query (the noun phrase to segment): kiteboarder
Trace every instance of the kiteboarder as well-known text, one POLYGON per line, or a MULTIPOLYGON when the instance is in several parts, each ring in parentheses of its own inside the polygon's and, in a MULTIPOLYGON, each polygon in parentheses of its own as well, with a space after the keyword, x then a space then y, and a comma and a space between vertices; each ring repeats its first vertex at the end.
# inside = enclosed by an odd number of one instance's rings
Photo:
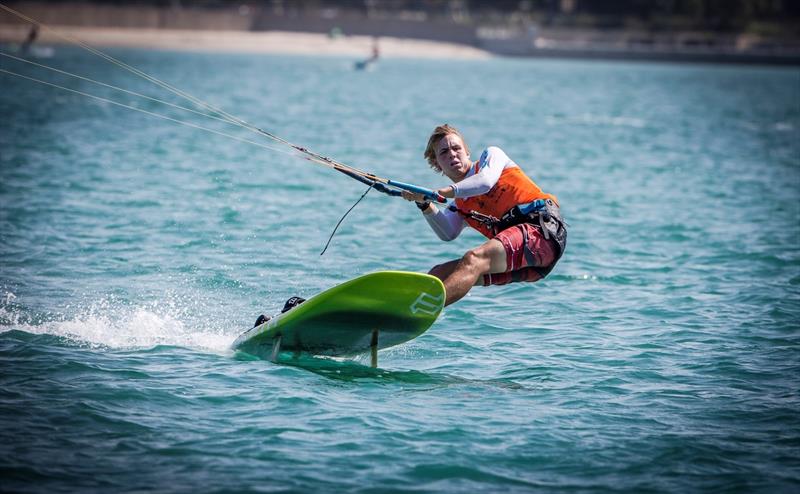
POLYGON ((425 199, 424 195, 407 191, 402 192, 404 199, 415 201, 430 226, 440 239, 447 241, 455 239, 467 225, 474 228, 489 239, 481 245, 468 251, 460 258, 433 267, 429 273, 441 279, 446 287, 446 306, 460 300, 475 285, 501 285, 514 282, 535 282, 545 277, 553 268, 563 253, 566 243, 566 226, 560 214, 557 198, 553 195, 544 193, 502 149, 495 147, 486 148, 477 161, 471 161, 469 148, 460 132, 448 123, 435 128, 428 141, 424 156, 432 169, 448 177, 454 184, 435 190, 444 197, 456 199, 448 208, 440 208, 425 199))
POLYGON ((364 70, 368 68, 373 64, 377 62, 380 56, 379 40, 378 36, 373 38, 371 56, 365 60, 356 62, 354 66, 356 70, 364 70))
POLYGON ((38 37, 39 31, 38 26, 34 24, 31 27, 26 38, 22 44, 20 48, 20 54, 27 55, 29 51, 38 37))

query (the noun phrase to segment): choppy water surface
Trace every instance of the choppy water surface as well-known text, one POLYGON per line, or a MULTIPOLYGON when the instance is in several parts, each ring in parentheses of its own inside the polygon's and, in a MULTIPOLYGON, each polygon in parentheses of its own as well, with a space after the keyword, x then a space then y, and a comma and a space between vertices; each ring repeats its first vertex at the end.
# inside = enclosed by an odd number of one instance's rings
MULTIPOLYGON (((481 242, 475 232, 443 244, 428 230, 414 205, 373 192, 348 216, 325 256, 318 255, 337 220, 364 190, 361 184, 296 158, 6 75, 0 75, 0 367, 0 468, 3 490, 47 492, 171 491, 386 492, 795 492, 800 486, 800 336, 800 70, 750 67, 520 60, 452 61, 383 60, 372 72, 354 72, 352 59, 196 54, 116 50, 114 56, 285 138, 378 174, 433 187, 447 183, 428 169, 421 156, 430 129, 445 121, 460 127, 474 150, 498 144, 561 202, 571 228, 567 254, 549 278, 538 284, 477 289, 447 312, 425 335, 405 345, 382 352, 380 370, 369 369, 366 357, 346 362, 305 357, 279 365, 230 352, 228 345, 262 312, 274 311, 291 295, 307 296, 360 274, 385 269, 424 271, 481 242)), ((177 103, 176 98, 78 48, 60 47, 42 63, 177 103)), ((3 68, 239 135, 248 135, 163 106, 5 59, 3 68)))

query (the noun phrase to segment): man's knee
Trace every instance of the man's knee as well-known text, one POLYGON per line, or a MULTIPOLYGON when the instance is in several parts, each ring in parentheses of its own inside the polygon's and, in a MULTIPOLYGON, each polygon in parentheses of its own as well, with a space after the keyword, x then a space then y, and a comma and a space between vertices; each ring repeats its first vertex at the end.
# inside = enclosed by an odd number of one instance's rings
POLYGON ((462 264, 469 267, 473 271, 480 273, 488 272, 491 264, 491 257, 486 249, 482 246, 467 251, 462 257, 462 264))
POLYGON ((507 269, 506 261, 507 257, 505 248, 500 241, 494 239, 488 241, 480 246, 466 252, 462 258, 462 262, 475 266, 480 274, 502 272, 507 269))

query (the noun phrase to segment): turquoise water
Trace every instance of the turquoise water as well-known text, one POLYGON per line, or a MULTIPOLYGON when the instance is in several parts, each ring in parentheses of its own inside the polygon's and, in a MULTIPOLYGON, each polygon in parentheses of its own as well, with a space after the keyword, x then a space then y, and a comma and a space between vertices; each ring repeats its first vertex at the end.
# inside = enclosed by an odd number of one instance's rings
MULTIPOLYGON (((308 296, 357 275, 383 269, 422 271, 459 255, 482 240, 470 231, 452 243, 439 242, 410 203, 371 192, 346 219, 324 257, 319 254, 335 223, 365 189, 355 181, 305 161, 0 73, 0 462, 1 490, 37 492, 718 492, 797 492, 800 484, 800 70, 753 67, 515 60, 465 61, 384 60, 371 72, 356 72, 347 58, 303 58, 114 50, 112 55, 287 139, 377 174, 436 188, 447 182, 430 171, 421 156, 430 129, 445 121, 460 127, 474 150, 498 144, 546 190, 558 195, 571 229, 566 255, 548 279, 536 284, 475 289, 416 341, 381 352, 379 370, 368 368, 368 356, 342 361, 304 357, 275 364, 229 351, 229 344, 263 312, 274 312, 292 295, 308 296)), ((173 96, 78 48, 58 47, 53 57, 36 61, 177 103, 173 96)), ((3 58, 2 68, 215 128, 223 125, 3 58)))

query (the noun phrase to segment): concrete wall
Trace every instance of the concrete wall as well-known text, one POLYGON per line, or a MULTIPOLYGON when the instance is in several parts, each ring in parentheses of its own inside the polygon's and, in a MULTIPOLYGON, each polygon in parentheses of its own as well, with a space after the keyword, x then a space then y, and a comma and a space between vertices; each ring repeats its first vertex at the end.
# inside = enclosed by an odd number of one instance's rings
MULTIPOLYGON (((44 24, 59 25, 105 27, 188 29, 211 30, 251 30, 253 13, 247 10, 241 11, 237 8, 213 9, 214 10, 187 8, 176 9, 145 6, 130 6, 102 5, 73 2, 46 3, 42 2, 3 2, 10 7, 19 11, 44 24)), ((26 23, 18 17, 0 9, 0 24, 26 23)))
MULTIPOLYGON (((137 28, 279 31, 320 33, 328 34, 335 29, 346 35, 383 36, 431 40, 475 45, 477 41, 474 27, 441 20, 368 17, 365 12, 347 11, 343 10, 318 12, 277 12, 273 9, 253 7, 240 7, 238 3, 226 8, 202 9, 185 7, 178 9, 168 7, 103 5, 74 2, 54 3, 24 1, 7 3, 9 6, 45 24, 79 26, 137 28)), ((25 23, 17 17, 0 10, 0 24, 12 24, 25 23)))

